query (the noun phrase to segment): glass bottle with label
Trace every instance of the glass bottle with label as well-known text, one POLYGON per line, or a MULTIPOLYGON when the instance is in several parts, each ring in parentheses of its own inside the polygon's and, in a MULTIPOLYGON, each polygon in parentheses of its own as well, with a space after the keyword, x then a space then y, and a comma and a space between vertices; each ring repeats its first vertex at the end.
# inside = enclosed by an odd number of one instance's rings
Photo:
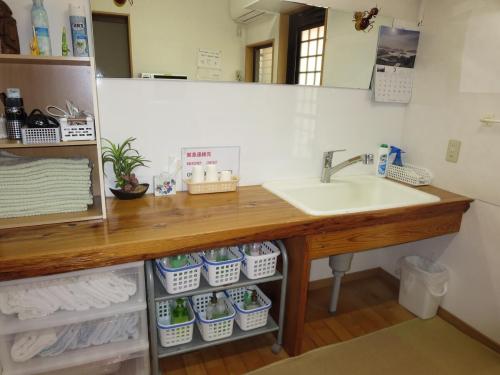
POLYGON ((51 56, 52 52, 50 36, 49 27, 49 22, 48 15, 44 7, 43 0, 33 0, 33 4, 31 12, 32 23, 34 28, 38 43, 39 50, 40 52, 40 56, 51 56))

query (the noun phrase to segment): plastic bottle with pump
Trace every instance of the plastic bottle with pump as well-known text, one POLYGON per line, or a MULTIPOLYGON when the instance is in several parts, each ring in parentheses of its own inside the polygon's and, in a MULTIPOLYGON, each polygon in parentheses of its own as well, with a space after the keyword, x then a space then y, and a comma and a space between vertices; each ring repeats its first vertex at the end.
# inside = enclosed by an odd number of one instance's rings
POLYGON ((388 162, 389 146, 386 144, 381 144, 378 151, 376 166, 376 175, 379 177, 386 177, 387 173, 388 162))
POLYGON ((52 52, 50 36, 48 15, 44 7, 43 0, 33 0, 33 4, 31 12, 32 23, 35 32, 39 50, 41 56, 51 56, 52 52))

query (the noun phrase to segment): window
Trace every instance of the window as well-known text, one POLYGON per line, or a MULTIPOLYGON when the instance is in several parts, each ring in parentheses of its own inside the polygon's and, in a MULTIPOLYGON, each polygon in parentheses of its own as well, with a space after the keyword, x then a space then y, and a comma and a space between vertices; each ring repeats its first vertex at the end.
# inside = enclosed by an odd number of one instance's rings
POLYGON ((322 81, 322 74, 326 27, 325 28, 326 10, 323 8, 311 8, 307 10, 290 16, 287 68, 287 84, 294 84, 320 86, 322 81))
POLYGON ((325 28, 323 26, 303 30, 300 37, 299 58, 299 75, 298 83, 301 85, 312 85, 321 86, 322 69, 324 45, 324 36, 325 28))
POLYGON ((273 59, 273 48, 272 43, 271 45, 261 46, 255 47, 253 51, 254 56, 253 75, 253 82, 264 83, 272 83, 273 59))

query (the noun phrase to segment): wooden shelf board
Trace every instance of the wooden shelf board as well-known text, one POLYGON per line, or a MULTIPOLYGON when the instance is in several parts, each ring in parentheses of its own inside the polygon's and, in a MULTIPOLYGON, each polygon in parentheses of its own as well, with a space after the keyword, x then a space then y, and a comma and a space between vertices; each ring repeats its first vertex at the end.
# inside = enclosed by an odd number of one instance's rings
POLYGON ((57 147, 80 146, 97 145, 97 140, 89 141, 73 141, 63 142, 48 144, 23 144, 21 141, 5 139, 0 139, 0 149, 21 148, 36 148, 57 147))
POLYGON ((56 65, 79 66, 91 66, 91 58, 87 57, 56 56, 47 56, 49 57, 41 56, 21 55, 5 54, 0 54, 0 63, 21 64, 56 65))
POLYGON ((0 229, 5 229, 23 227, 35 226, 51 224, 66 223, 93 220, 98 220, 103 218, 101 202, 101 197, 94 197, 94 203, 88 210, 83 212, 63 213, 50 214, 46 215, 32 216, 13 218, 4 218, 0 219, 0 229))

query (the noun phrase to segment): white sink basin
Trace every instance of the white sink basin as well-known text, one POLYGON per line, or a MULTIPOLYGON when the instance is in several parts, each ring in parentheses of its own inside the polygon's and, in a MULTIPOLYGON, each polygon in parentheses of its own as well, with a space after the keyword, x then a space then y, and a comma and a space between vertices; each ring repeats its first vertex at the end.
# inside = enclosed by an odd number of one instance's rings
POLYGON ((263 187, 309 215, 320 216, 335 215, 401 207, 441 201, 439 197, 417 190, 389 180, 372 176, 358 176, 334 177, 331 183, 321 183, 319 179, 286 180, 265 183, 263 187))

